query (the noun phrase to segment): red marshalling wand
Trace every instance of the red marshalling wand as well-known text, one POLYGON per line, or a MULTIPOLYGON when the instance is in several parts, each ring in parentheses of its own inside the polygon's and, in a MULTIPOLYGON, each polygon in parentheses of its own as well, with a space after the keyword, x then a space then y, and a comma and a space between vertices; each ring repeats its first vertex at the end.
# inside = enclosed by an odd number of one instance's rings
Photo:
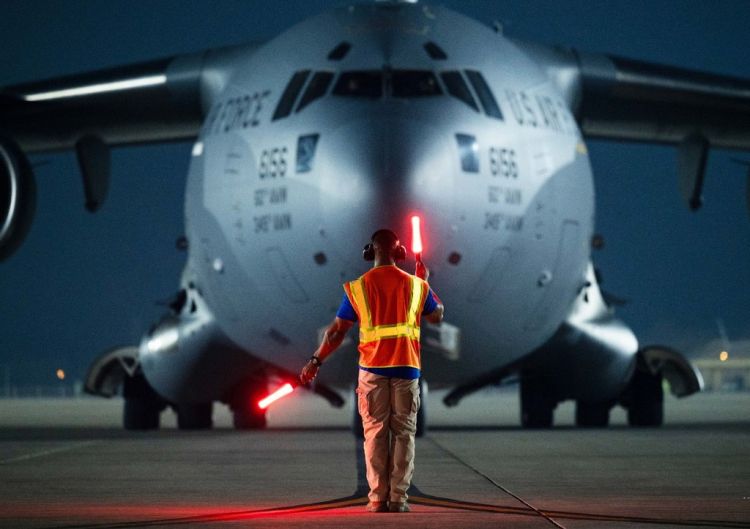
POLYGON ((419 273, 422 262, 422 258, 423 246, 421 234, 421 225, 420 227, 421 220, 419 216, 415 215, 411 217, 412 231, 412 252, 416 255, 417 268, 415 275, 421 277, 420 273, 419 273))
POLYGON ((290 383, 286 383, 272 393, 260 400, 257 404, 260 409, 265 409, 269 407, 272 403, 293 392, 294 390, 300 383, 296 382, 294 384, 290 383))

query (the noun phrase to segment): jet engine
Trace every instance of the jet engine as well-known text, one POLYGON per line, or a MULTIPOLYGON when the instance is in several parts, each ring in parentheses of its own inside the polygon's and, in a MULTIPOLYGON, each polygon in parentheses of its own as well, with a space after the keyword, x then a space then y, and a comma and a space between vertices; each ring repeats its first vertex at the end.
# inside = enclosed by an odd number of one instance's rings
POLYGON ((36 189, 31 165, 25 155, 17 145, 9 140, 0 138, 0 261, 7 259, 22 243, 30 228, 35 210, 36 198, 36 189))

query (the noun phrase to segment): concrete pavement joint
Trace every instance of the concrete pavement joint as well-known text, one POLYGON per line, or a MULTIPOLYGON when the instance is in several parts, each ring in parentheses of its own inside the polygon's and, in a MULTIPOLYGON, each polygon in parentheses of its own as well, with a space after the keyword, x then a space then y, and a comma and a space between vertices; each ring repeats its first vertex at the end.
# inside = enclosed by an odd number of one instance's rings
POLYGON ((427 440, 448 455, 457 461, 485 479, 497 488, 514 498, 532 510, 552 524, 560 529, 566 529, 565 527, 557 522, 546 514, 527 502, 498 483, 490 477, 475 467, 471 465, 462 459, 456 454, 439 443, 431 437, 426 437, 427 440))

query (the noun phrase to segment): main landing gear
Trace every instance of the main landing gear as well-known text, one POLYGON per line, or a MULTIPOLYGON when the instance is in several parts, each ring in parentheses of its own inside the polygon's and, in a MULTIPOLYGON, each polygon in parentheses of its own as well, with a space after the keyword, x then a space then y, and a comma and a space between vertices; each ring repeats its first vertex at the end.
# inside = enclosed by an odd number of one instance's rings
POLYGON ((548 386, 544 377, 533 373, 522 372, 520 379, 520 391, 521 423, 523 428, 550 428, 553 423, 553 414, 557 404, 556 399, 551 395, 547 388, 548 386))
POLYGON ((233 390, 228 403, 233 414, 233 424, 236 429, 245 430, 255 430, 265 428, 267 424, 266 411, 258 407, 258 401, 266 395, 268 387, 266 379, 261 381, 254 379, 243 382, 233 390))
MULTIPOLYGON (((608 427, 611 408, 618 404, 622 405, 627 411, 628 425, 635 427, 657 427, 663 424, 664 410, 664 397, 662 385, 663 377, 661 372, 653 373, 640 358, 634 373, 628 385, 619 398, 605 401, 576 401, 575 426, 587 428, 608 427)), ((520 391, 521 423, 523 428, 550 428, 553 423, 554 410, 559 399, 548 390, 549 385, 545 377, 534 373, 522 372, 520 379, 520 391)))
POLYGON ((178 428, 182 430, 186 430, 211 429, 213 425, 212 419, 213 403, 209 402, 207 403, 184 403, 176 405, 177 420, 178 428))
POLYGON ((142 373, 139 372, 132 376, 125 377, 123 381, 123 394, 124 400, 123 423, 124 428, 128 430, 145 430, 158 429, 160 424, 160 414, 167 406, 167 402, 158 395, 148 383, 142 373))
POLYGON ((620 402, 627 408, 628 422, 630 426, 643 427, 654 427, 663 425, 663 400, 662 373, 653 374, 639 361, 633 376, 620 402))

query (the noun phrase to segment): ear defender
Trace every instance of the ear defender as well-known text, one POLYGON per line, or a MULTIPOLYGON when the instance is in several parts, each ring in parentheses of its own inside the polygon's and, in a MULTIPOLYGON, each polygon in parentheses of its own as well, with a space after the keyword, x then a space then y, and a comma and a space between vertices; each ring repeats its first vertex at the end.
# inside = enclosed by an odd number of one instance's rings
POLYGON ((382 229, 374 233, 371 238, 371 243, 366 244, 363 249, 363 257, 365 261, 374 261, 375 257, 375 250, 373 244, 377 236, 378 236, 385 232, 390 236, 394 245, 391 254, 394 261, 405 261, 407 256, 407 251, 405 246, 401 245, 396 234, 390 230, 382 229))
POLYGON ((365 261, 374 261, 375 255, 375 253, 374 248, 372 243, 369 243, 364 246, 362 255, 365 261))
POLYGON ((400 244, 396 246, 393 252, 393 257, 395 261, 402 261, 406 260, 407 255, 407 251, 405 246, 400 244))

